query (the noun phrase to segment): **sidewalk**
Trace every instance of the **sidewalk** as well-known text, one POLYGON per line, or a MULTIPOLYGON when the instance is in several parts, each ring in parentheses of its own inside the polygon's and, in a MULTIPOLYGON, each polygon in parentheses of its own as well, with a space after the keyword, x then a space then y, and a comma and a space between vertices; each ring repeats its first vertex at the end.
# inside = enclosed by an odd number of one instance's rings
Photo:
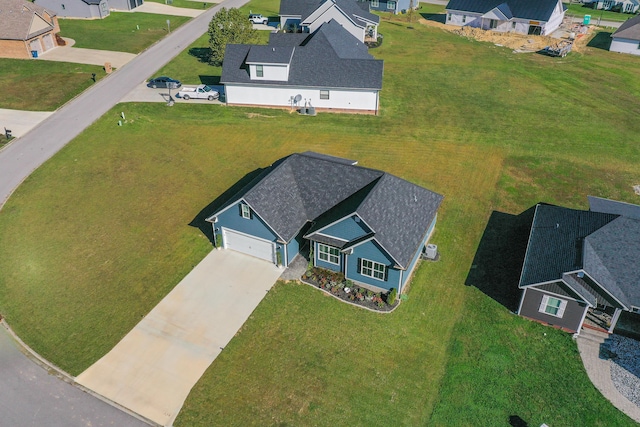
POLYGON ((640 422, 640 408, 634 404, 621 394, 616 388, 611 379, 611 364, 609 359, 601 355, 601 347, 608 335, 608 334, 587 329, 583 329, 578 336, 577 341, 578 349, 587 373, 590 379, 595 386, 614 406, 637 422, 640 422))

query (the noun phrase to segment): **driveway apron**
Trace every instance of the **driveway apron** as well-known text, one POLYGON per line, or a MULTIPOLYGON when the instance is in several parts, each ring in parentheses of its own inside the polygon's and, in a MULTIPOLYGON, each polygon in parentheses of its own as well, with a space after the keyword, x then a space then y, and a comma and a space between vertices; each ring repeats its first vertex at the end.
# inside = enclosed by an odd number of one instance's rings
POLYGON ((228 250, 213 250, 128 334, 106 355, 75 379, 78 383, 127 408, 162 425, 171 425, 178 413, 191 389, 217 356, 238 331, 278 278, 282 271, 269 262, 228 250))

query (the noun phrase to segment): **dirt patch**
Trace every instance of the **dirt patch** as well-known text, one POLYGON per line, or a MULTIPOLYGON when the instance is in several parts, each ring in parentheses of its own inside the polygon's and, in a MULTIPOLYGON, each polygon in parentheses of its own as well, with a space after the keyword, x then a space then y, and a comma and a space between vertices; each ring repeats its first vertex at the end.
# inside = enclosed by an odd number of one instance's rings
POLYGON ((262 114, 256 113, 246 113, 247 117, 251 119, 252 118, 259 118, 257 117, 266 118, 275 118, 275 116, 270 116, 262 114))
POLYGON ((592 32, 593 26, 589 26, 567 29, 567 34, 567 38, 557 38, 548 36, 531 35, 527 35, 515 33, 505 33, 466 26, 462 27, 449 25, 434 21, 421 18, 417 21, 424 25, 440 28, 458 35, 474 40, 492 43, 498 46, 503 46, 518 52, 536 52, 541 50, 548 46, 555 46, 562 40, 567 40, 570 31, 574 33, 575 37, 572 50, 579 52, 583 50, 587 44, 589 36, 592 32))

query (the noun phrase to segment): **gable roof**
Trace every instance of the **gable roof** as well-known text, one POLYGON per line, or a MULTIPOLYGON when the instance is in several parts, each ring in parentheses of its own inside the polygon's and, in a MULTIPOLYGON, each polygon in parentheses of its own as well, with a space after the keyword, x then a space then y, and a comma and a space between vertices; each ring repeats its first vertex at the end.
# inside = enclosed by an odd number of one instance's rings
POLYGON ((484 14, 496 8, 504 13, 508 9, 511 13, 513 17, 539 21, 548 21, 552 15, 554 10, 559 0, 460 0, 450 0, 446 7, 446 10, 453 10, 484 14))
POLYGON ((280 5, 279 15, 283 16, 300 16, 301 21, 305 21, 311 15, 319 8, 324 5, 328 6, 332 4, 336 6, 348 17, 359 25, 364 26, 368 22, 379 23, 380 17, 369 12, 369 2, 359 2, 355 0, 281 0, 280 5))
POLYGON ((640 40, 640 14, 626 21, 613 33, 611 37, 622 38, 633 40, 640 40))
MULTIPOLYGON (((640 259, 640 219, 620 215, 614 212, 582 211, 539 203, 536 207, 520 281, 520 287, 561 280, 568 284, 572 283, 565 273, 583 271, 592 278, 617 300, 625 306, 634 305, 640 307, 640 269, 637 264, 640 259)), ((604 199, 591 198, 607 205, 629 205, 604 199)), ((586 294, 578 290, 582 296, 586 294)))
POLYGON ((257 45, 259 46, 254 46, 250 49, 245 62, 247 63, 270 64, 289 64, 295 48, 292 46, 279 46, 257 45))
POLYGON ((608 213, 625 216, 631 218, 640 219, 640 205, 636 205, 628 203, 592 196, 587 196, 589 203, 589 211, 608 213))
POLYGON ((28 1, 18 0, 0 0, 0 39, 11 40, 26 40, 54 29, 52 18, 57 15, 48 9, 28 1), (46 27, 29 34, 34 19, 39 19, 47 23, 46 27))
POLYGON ((355 212, 373 229, 374 237, 396 261, 400 268, 406 268, 415 254, 435 216, 443 196, 381 171, 354 165, 353 161, 308 152, 293 154, 276 163, 233 197, 211 217, 242 200, 249 204, 255 213, 263 219, 285 243, 295 237, 307 222, 314 221, 326 224, 321 218, 335 215, 334 208, 341 215, 355 212))
POLYGON ((289 45, 284 36, 297 36, 299 34, 284 34, 280 37, 271 37, 269 47, 277 47, 273 54, 279 53, 278 46, 291 46, 295 43, 300 42, 293 50, 290 62, 288 81, 251 80, 246 65, 247 59, 252 57, 254 48, 262 55, 269 55, 269 49, 263 46, 247 45, 227 45, 222 68, 221 84, 236 83, 287 86, 301 86, 327 88, 345 88, 375 90, 380 90, 382 86, 383 68, 383 61, 375 59, 369 54, 366 46, 335 21, 331 20, 323 25, 314 33, 303 38, 293 37, 289 45), (270 45, 272 39, 275 45, 270 45))

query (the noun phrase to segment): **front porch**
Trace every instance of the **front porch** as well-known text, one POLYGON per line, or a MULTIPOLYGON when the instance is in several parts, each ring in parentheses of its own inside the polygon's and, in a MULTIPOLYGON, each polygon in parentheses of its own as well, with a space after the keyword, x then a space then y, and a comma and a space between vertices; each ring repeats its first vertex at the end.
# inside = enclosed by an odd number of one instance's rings
POLYGON ((623 310, 609 306, 603 306, 596 308, 588 308, 582 326, 586 328, 603 332, 610 334, 614 332, 620 316, 623 310))

